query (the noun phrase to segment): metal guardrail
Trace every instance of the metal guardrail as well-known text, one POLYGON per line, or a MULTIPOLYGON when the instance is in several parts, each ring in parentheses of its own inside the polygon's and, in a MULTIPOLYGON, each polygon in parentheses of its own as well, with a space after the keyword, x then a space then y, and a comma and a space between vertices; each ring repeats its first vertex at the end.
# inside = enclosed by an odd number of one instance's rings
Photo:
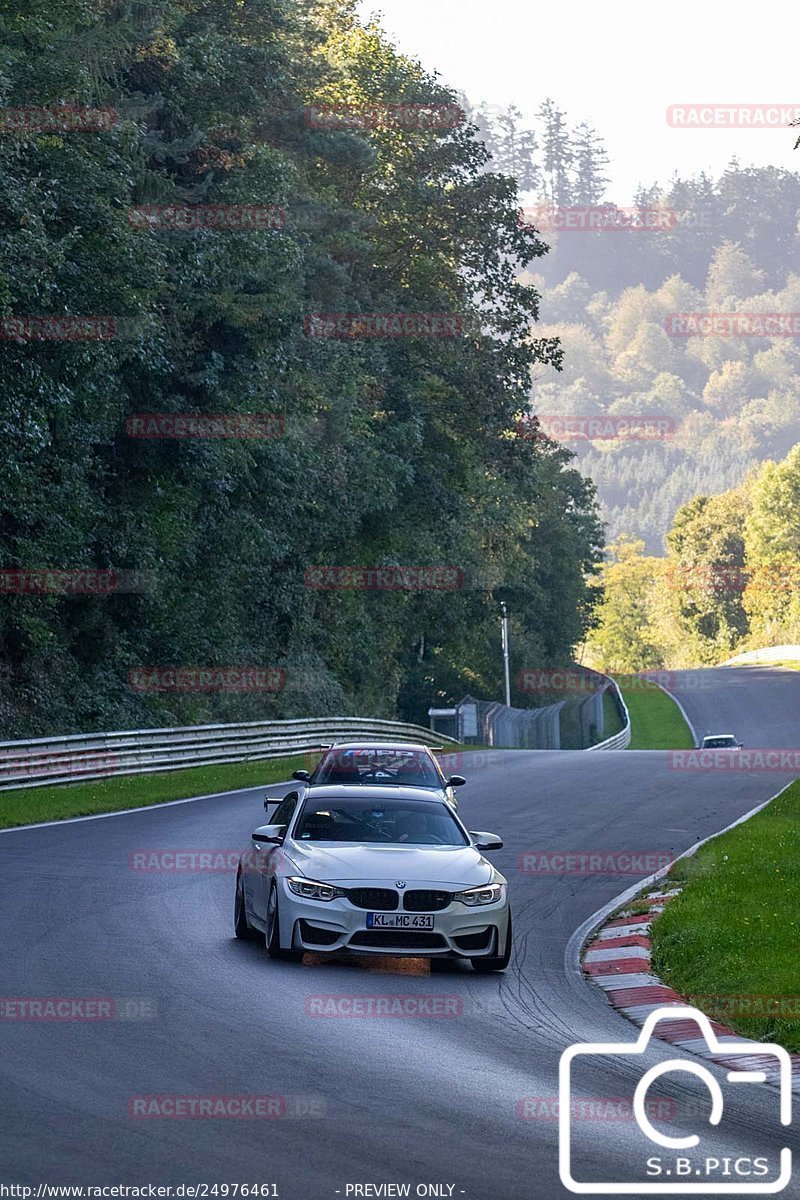
POLYGON ((0 791, 129 775, 153 773, 232 762, 260 761, 318 748, 323 744, 345 739, 376 738, 411 741, 428 745, 457 744, 456 740, 421 726, 385 720, 351 717, 268 721, 73 735, 18 741, 0 742, 0 791))
POLYGON ((800 645, 782 645, 769 648, 758 649, 737 655, 724 661, 721 666, 741 665, 777 662, 784 660, 793 661, 800 661, 800 645))
POLYGON ((587 748, 587 752, 592 751, 625 749, 629 746, 631 738, 631 730, 630 715, 619 688, 614 679, 609 679, 611 693, 617 706, 620 716, 623 721, 623 729, 615 735, 601 742, 587 748))

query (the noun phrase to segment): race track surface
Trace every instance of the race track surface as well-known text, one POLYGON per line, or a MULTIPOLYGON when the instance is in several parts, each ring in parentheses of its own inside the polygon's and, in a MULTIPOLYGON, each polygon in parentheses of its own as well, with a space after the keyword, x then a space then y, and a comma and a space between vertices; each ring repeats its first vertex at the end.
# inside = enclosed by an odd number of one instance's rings
MULTIPOLYGON (((471 780, 458 795, 469 828, 499 832, 507 844, 493 859, 509 878, 515 923, 515 956, 505 976, 479 976, 459 964, 432 972, 421 960, 364 959, 280 964, 268 960, 260 944, 239 944, 232 936, 232 873, 145 873, 129 869, 130 855, 139 848, 239 849, 263 818, 262 789, 187 804, 0 835, 2 997, 133 997, 150 1011, 143 1019, 87 1021, 0 1020, 0 1177, 4 1183, 102 1185, 126 1184, 275 1183, 283 1200, 346 1200, 348 1185, 373 1184, 440 1185, 439 1195, 485 1200, 550 1200, 568 1195, 558 1178, 558 1122, 529 1113, 553 1111, 561 1051, 576 1041, 631 1041, 636 1031, 564 962, 569 938, 586 919, 636 881, 637 875, 540 874, 519 870, 524 852, 600 851, 678 854, 778 791, 790 778, 771 771, 674 770, 668 752, 518 752, 486 753, 464 770, 471 780), (242 1096, 286 1096, 287 1114, 279 1119, 134 1119, 128 1114, 132 1096, 242 1096), (309 997, 408 994, 456 998, 454 1016, 435 1018, 324 1018, 307 1015, 309 997)), ((694 723, 736 733, 748 746, 800 745, 800 673, 728 668, 707 673, 711 686, 676 692, 694 723)), ((716 1152, 771 1156, 799 1139, 777 1125, 775 1093, 766 1086, 741 1084, 727 1106, 716 1152)), ((626 1181, 642 1165, 642 1135, 631 1120, 583 1120, 574 1170, 585 1177, 626 1181)), ((644 1066, 685 1055, 657 1042, 635 1063, 618 1056, 599 1061, 581 1075, 583 1094, 596 1098, 630 1097, 644 1066)), ((663 1092, 674 1099, 680 1131, 693 1132, 709 1109, 706 1088, 688 1074, 663 1092)))

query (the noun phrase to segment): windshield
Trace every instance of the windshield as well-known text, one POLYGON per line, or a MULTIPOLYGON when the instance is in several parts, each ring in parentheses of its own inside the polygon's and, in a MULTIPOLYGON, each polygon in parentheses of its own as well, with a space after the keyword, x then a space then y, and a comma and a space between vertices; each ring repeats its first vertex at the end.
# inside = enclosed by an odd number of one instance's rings
POLYGON ((353 843, 442 846, 461 847, 470 844, 448 807, 442 802, 390 800, 384 803, 373 798, 306 799, 292 835, 295 840, 303 842, 327 841, 353 843))
POLYGON ((719 736, 717 737, 709 737, 705 738, 703 744, 705 748, 729 748, 736 747, 737 744, 733 736, 719 736))
POLYGON ((323 759, 312 774, 311 782, 315 784, 345 784, 400 785, 442 789, 444 782, 430 756, 423 751, 373 748, 356 749, 334 748, 323 759))

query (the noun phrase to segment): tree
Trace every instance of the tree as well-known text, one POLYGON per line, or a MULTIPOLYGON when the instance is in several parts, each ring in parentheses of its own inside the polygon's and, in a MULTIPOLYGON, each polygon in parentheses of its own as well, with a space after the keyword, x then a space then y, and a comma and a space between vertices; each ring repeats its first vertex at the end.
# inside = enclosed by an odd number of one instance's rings
POLYGON ((661 570, 661 560, 643 555, 644 543, 641 539, 622 536, 608 547, 608 560, 602 567, 600 577, 602 601, 598 607, 596 624, 587 637, 587 649, 592 661, 602 670, 611 673, 626 673, 658 668, 664 666, 662 652, 656 641, 651 624, 651 603, 661 570))
POLYGON ((574 160, 574 152, 571 139, 566 122, 566 114, 558 108, 550 97, 543 101, 538 112, 542 127, 543 170, 546 196, 556 206, 569 205, 573 199, 571 173, 574 160))
POLYGON ((604 198, 610 179, 605 173, 609 163, 609 158, 603 142, 597 132, 585 122, 581 122, 575 129, 572 139, 573 183, 573 197, 575 203, 589 206, 598 205, 604 198))

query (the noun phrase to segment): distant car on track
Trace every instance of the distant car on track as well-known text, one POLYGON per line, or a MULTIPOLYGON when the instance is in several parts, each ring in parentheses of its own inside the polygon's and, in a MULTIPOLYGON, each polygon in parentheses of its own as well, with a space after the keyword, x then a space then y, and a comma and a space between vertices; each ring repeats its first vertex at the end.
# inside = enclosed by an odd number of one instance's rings
MULTIPOLYGON (((430 798, 432 793, 445 800, 456 810, 457 804, 454 789, 467 781, 461 775, 445 776, 432 750, 425 745, 412 743, 374 742, 340 742, 329 747, 312 772, 297 769, 292 776, 301 786, 292 792, 302 799, 308 794, 309 789, 325 785, 401 787, 423 792, 423 798, 430 798)), ((265 811, 274 800, 268 797, 264 801, 265 811)))
POLYGON ((742 749, 742 743, 738 742, 734 735, 729 734, 704 735, 701 745, 701 749, 742 749))
POLYGON ((508 965, 513 941, 506 880, 482 854, 502 847, 502 840, 492 833, 468 832, 452 808, 435 795, 416 789, 334 785, 311 787, 302 799, 291 793, 280 802, 270 824, 254 830, 251 848, 241 856, 236 880, 235 933, 239 939, 263 937, 271 959, 299 959, 305 951, 468 959, 477 972, 501 971, 508 965))

